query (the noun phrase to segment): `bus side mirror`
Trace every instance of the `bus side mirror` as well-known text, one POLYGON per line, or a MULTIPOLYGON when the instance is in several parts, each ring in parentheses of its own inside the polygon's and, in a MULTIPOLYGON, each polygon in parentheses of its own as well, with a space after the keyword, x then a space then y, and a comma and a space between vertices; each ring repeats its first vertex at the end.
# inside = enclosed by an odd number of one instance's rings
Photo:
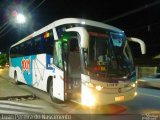
POLYGON ((135 43, 139 43, 140 44, 141 52, 142 54, 146 54, 146 46, 144 42, 145 41, 143 41, 140 39, 132 37, 127 37, 128 41, 135 42, 135 43))

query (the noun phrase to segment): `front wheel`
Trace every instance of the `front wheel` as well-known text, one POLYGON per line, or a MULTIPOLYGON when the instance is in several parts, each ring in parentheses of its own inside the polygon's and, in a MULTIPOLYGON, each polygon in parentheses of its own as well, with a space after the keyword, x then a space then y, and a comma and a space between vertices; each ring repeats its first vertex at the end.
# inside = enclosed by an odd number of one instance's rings
POLYGON ((52 101, 58 103, 62 103, 62 101, 58 99, 53 96, 53 80, 50 80, 49 85, 49 94, 52 101))

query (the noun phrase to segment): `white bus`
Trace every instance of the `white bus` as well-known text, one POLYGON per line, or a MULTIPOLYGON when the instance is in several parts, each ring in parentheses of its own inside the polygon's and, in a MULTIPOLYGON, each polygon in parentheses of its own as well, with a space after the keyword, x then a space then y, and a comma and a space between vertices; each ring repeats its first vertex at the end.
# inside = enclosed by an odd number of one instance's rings
MULTIPOLYGON (((125 101, 130 100, 136 96, 136 76, 135 67, 133 63, 131 52, 124 32, 117 28, 103 23, 90 20, 74 18, 64 18, 56 21, 48 25, 19 41, 10 47, 10 60, 9 76, 14 79, 15 79, 16 83, 21 82, 47 92, 49 93, 52 100, 58 100, 62 101, 71 100, 77 102, 90 106, 107 104, 121 102, 125 101)), ((135 40, 135 41, 140 43, 139 40, 135 40)), ((141 49, 144 49, 141 44, 141 49)))

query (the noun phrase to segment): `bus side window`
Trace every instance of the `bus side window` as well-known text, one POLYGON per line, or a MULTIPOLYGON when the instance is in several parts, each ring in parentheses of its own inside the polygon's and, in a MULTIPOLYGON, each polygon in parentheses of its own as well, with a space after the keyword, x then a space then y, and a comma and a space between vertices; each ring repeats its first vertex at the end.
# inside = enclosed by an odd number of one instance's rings
POLYGON ((53 55, 53 47, 54 39, 51 38, 53 37, 49 37, 49 38, 44 39, 43 45, 44 49, 44 52, 48 54, 53 55))
POLYGON ((33 42, 29 41, 25 43, 25 55, 33 55, 32 50, 33 48, 32 43, 33 42))
POLYGON ((33 52, 32 50, 34 56, 36 53, 35 43, 34 39, 32 40, 33 46, 33 52))
POLYGON ((53 57, 53 62, 57 67, 58 65, 58 58, 56 48, 57 43, 56 41, 54 45, 54 49, 53 52, 54 50, 53 57))
POLYGON ((53 49, 54 53, 53 58, 53 63, 60 68, 63 69, 62 58, 61 44, 60 46, 58 42, 60 41, 57 42, 57 40, 54 45, 54 51, 53 49))
POLYGON ((41 38, 40 37, 36 37, 36 39, 35 37, 33 41, 34 45, 33 43, 34 49, 35 54, 39 54, 43 53, 43 49, 41 41, 41 38))
POLYGON ((25 55, 24 44, 23 42, 21 45, 20 43, 19 50, 19 57, 24 56, 25 55))

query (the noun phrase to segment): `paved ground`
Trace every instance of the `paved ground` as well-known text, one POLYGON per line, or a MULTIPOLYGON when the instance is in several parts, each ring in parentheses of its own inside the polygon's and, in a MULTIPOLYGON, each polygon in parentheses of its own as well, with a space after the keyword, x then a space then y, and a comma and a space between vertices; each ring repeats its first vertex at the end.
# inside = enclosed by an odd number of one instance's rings
POLYGON ((0 100, 5 100, 15 98, 17 98, 22 97, 20 98, 24 97, 24 98, 28 97, 32 97, 34 96, 30 93, 21 89, 22 88, 16 87, 18 86, 14 84, 13 81, 9 81, 1 76, 0 77, 0 100))
POLYGON ((124 103, 108 105, 97 107, 94 109, 89 109, 80 105, 70 102, 69 102, 62 104, 57 104, 52 102, 48 94, 47 93, 26 85, 16 85, 14 84, 12 79, 9 78, 7 69, 0 71, 0 99, 1 97, 0 104, 0 113, 8 113, 8 114, 12 113, 19 114, 33 114, 37 113, 44 114, 66 114, 75 115, 75 120, 87 120, 85 119, 92 120, 98 120, 96 119, 103 120, 117 120, 121 119, 126 120, 142 120, 143 117, 146 118, 148 114, 150 118, 154 115, 155 120, 159 120, 160 120, 160 89, 144 88, 138 88, 137 93, 138 91, 138 94, 136 98, 130 101, 124 103), (29 95, 30 96, 31 100, 27 98, 22 98, 29 95), (35 99, 31 96, 36 95, 35 99), (6 98, 10 98, 7 101, 6 98), (158 114, 158 119, 156 117, 158 114), (19 100, 18 98, 17 96, 19 96, 19 100), (12 97, 14 96, 15 98, 12 97), (1 99, 3 98, 4 100, 1 99))
POLYGON ((55 109, 55 107, 49 103, 43 100, 38 97, 34 93, 21 88, 21 86, 26 86, 24 85, 16 85, 14 82, 14 80, 9 78, 8 73, 8 69, 4 68, 6 69, 0 69, 0 114, 4 113, 11 114, 28 114, 43 113, 54 114, 59 113, 63 114, 64 112, 61 111, 61 112, 57 109, 55 109))

